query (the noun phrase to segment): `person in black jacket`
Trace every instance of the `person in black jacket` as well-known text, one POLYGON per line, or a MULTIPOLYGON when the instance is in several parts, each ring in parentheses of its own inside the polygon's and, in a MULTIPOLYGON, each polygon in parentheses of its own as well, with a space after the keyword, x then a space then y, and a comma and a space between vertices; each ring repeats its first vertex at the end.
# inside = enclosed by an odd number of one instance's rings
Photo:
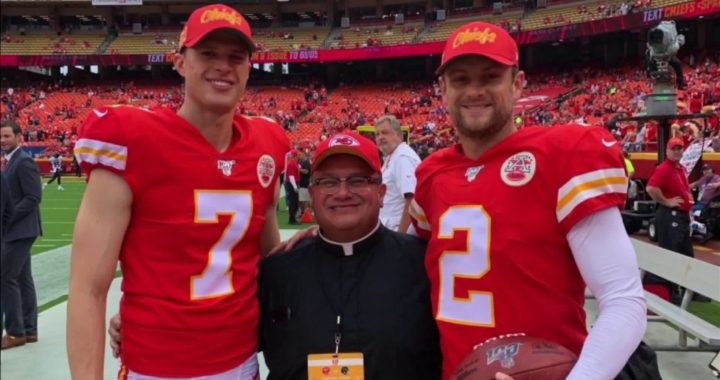
POLYGON ((37 341, 37 299, 31 271, 30 250, 37 237, 42 234, 39 206, 41 199, 41 183, 39 169, 33 158, 20 147, 21 127, 13 121, 3 121, 0 125, 0 143, 7 166, 3 174, 9 185, 10 198, 13 204, 13 216, 7 221, 6 232, 3 236, 5 243, 0 258, 2 270, 1 292, 2 306, 7 334, 2 339, 2 350, 37 341))
POLYGON ((5 236, 9 220, 12 216, 13 212, 13 205, 11 197, 8 183, 4 175, 0 175, 0 214, 1 218, 0 225, 0 243, 4 250, 5 236))
POLYGON ((268 379, 308 379, 308 370, 350 375, 363 371, 366 379, 439 379, 441 360, 437 328, 432 315, 428 279, 424 267, 425 243, 419 238, 394 232, 381 225, 378 215, 386 188, 382 183, 380 160, 376 144, 352 131, 328 138, 317 149, 313 162, 310 195, 320 231, 317 237, 304 240, 289 251, 272 255, 261 262, 259 280, 260 324, 260 346, 269 369, 268 379), (336 365, 323 365, 321 359, 327 359, 336 365), (349 365, 357 362, 360 355, 362 365, 349 365))

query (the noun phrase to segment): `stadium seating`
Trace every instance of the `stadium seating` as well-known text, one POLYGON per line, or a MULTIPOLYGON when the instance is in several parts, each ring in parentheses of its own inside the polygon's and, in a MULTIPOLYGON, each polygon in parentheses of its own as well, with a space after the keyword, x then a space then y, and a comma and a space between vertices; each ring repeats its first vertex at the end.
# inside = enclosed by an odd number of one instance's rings
POLYGON ((522 15, 522 11, 516 11, 500 15, 487 14, 470 18, 459 18, 449 19, 443 22, 439 22, 425 30, 421 35, 421 41, 442 41, 446 40, 453 30, 466 23, 473 21, 483 21, 498 24, 502 22, 512 25, 516 24, 522 15))
POLYGON ((0 42, 0 54, 33 55, 64 54, 95 54, 101 43, 105 40, 105 36, 98 34, 75 34, 58 36, 55 34, 46 33, 44 34, 8 35, 10 42, 3 38, 0 42))
POLYGON ((644 0, 640 1, 622 0, 607 0, 605 1, 598 1, 566 3, 560 4, 537 10, 526 17, 522 21, 522 26, 523 30, 532 30, 577 23, 619 16, 621 14, 619 11, 621 3, 633 4, 637 3, 635 10, 639 9, 656 8, 681 3, 688 0, 644 0))
POLYGON ((378 24, 357 26, 352 28, 342 28, 335 34, 336 38, 330 43, 328 47, 333 48, 348 48, 363 47, 377 45, 392 45, 412 43, 423 28, 423 24, 420 22, 406 23, 402 25, 395 25, 391 22, 378 24))
POLYGON ((108 47, 104 53, 135 54, 154 54, 165 53, 174 50, 177 45, 177 41, 179 33, 169 33, 147 34, 120 34, 108 47))
POLYGON ((283 51, 303 49, 316 49, 320 48, 328 33, 327 27, 315 27, 309 28, 256 29, 253 31, 254 39, 260 50, 273 51, 281 50, 283 51))

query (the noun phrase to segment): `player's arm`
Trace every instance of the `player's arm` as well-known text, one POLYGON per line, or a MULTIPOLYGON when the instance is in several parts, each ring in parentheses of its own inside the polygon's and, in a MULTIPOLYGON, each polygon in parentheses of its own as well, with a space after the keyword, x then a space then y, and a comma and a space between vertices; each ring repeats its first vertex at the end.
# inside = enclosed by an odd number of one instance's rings
POLYGON ((261 234, 261 253, 262 257, 267 256, 273 248, 277 246, 280 242, 279 225, 277 219, 277 210, 280 194, 280 182, 278 179, 275 189, 274 199, 265 211, 265 222, 261 234))
POLYGON ((95 169, 89 179, 79 211, 74 230, 72 247, 67 318, 67 349, 72 379, 95 379, 99 380, 103 379, 105 317, 107 293, 114 276, 123 239, 131 214, 132 193, 127 184, 121 177, 107 170, 95 169))
POLYGON ((638 346, 645 332, 646 326, 646 305, 635 252, 623 226, 620 212, 615 206, 594 212, 574 225, 568 234, 567 239, 580 272, 587 285, 598 301, 598 316, 584 344, 578 361, 567 379, 571 380, 590 379, 612 379, 620 372, 628 359, 638 346))

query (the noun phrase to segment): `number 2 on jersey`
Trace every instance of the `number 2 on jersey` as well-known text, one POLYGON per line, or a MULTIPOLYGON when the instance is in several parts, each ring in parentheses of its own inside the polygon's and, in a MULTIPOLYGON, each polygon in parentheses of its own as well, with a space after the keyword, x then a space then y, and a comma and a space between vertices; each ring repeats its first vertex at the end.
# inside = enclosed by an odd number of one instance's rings
POLYGON ((202 299, 218 297, 234 292, 232 281, 232 274, 231 267, 232 263, 231 250, 244 236, 250 223, 252 208, 252 197, 250 191, 195 190, 195 223, 219 223, 218 215, 229 215, 230 219, 221 236, 211 248, 209 252, 207 265, 201 274, 191 277, 190 295, 192 299, 202 299))
POLYGON ((439 218, 439 226, 438 239, 454 239, 457 231, 467 231, 467 242, 465 248, 461 250, 447 250, 442 253, 439 260, 440 281, 437 319, 458 324, 494 327, 493 295, 490 291, 468 290, 468 297, 455 297, 455 290, 456 281, 460 278, 473 279, 479 279, 490 270, 490 218, 482 206, 452 206, 439 218))

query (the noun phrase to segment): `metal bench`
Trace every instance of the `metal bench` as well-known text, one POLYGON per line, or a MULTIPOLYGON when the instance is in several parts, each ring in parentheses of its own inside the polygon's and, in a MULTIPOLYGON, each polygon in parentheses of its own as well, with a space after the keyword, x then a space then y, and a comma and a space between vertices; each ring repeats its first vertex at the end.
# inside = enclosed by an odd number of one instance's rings
POLYGON ((715 265, 676 253, 642 241, 632 239, 637 255, 640 268, 643 272, 649 272, 677 284, 686 289, 680 306, 675 305, 650 292, 645 292, 648 309, 658 315, 647 318, 652 322, 658 321, 670 324, 676 327, 678 331, 678 344, 669 346, 654 346, 653 348, 660 351, 720 351, 720 328, 690 313, 687 309, 695 293, 699 293, 716 301, 720 301, 720 266, 715 265), (698 339, 699 345, 688 346, 688 333, 698 339))

